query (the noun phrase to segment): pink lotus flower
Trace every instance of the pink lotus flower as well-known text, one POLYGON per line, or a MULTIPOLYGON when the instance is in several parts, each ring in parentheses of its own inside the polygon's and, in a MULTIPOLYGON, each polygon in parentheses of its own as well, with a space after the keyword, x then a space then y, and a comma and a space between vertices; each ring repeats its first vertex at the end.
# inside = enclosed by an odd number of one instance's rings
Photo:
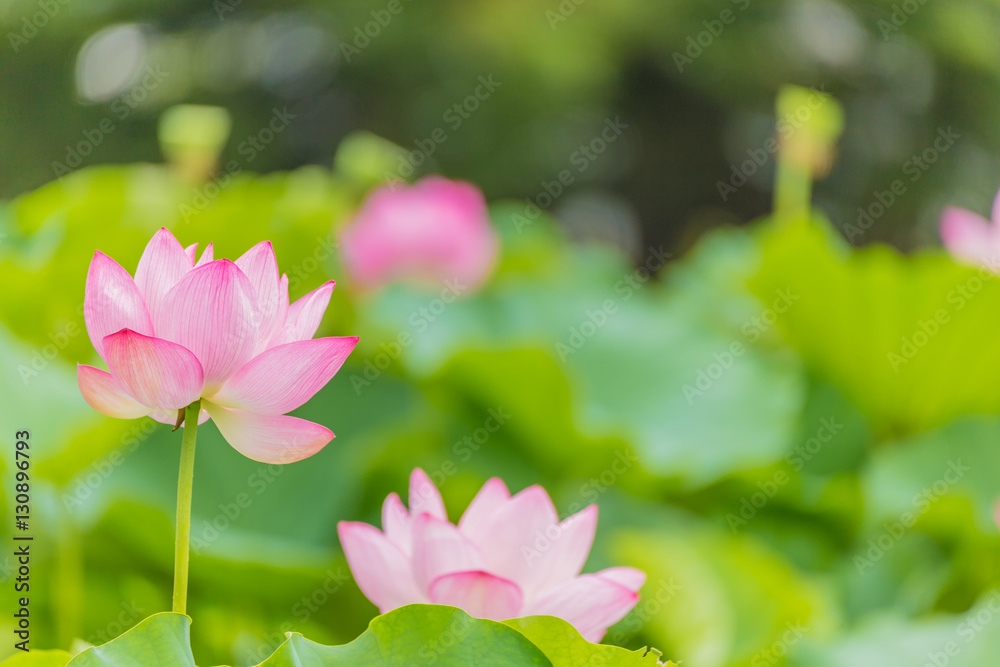
POLYGON ((940 234, 945 245, 953 256, 995 270, 1000 266, 1000 192, 993 204, 991 216, 992 220, 987 220, 979 214, 957 207, 948 207, 943 211, 940 222, 940 234))
POLYGON ((78 364, 78 381, 83 396, 92 407, 106 415, 124 419, 147 416, 172 425, 179 410, 202 398, 201 422, 211 417, 227 441, 248 458, 271 463, 291 463, 316 453, 335 436, 327 427, 284 414, 302 405, 333 377, 357 343, 357 337, 313 338, 335 287, 332 280, 289 306, 287 275, 280 277, 271 242, 261 242, 235 261, 214 260, 211 243, 195 262, 196 244, 184 249, 169 231, 161 228, 152 238, 138 263, 134 280, 119 264, 99 251, 95 253, 87 278, 84 307, 85 325, 95 349, 111 371, 78 364))
POLYGON ((630 567, 614 567, 592 574, 579 574, 592 547, 597 521, 597 505, 592 505, 561 522, 546 491, 534 485, 511 497, 505 483, 496 477, 486 482, 456 526, 448 521, 440 494, 423 470, 415 469, 410 480, 408 512, 395 492, 386 499, 382 512, 383 532, 366 523, 340 522, 337 532, 356 583, 382 613, 410 603, 433 603, 459 607, 474 617, 502 620, 532 615, 553 615, 572 623, 586 639, 596 642, 635 605, 646 574, 630 567))
POLYGON ((490 223, 483 194, 474 185, 429 175, 412 186, 387 185, 370 194, 353 221, 341 231, 341 246, 345 266, 356 283, 365 288, 374 288, 399 280, 439 283, 453 280, 464 288, 472 288, 482 283, 492 270, 498 247, 497 236, 490 223))

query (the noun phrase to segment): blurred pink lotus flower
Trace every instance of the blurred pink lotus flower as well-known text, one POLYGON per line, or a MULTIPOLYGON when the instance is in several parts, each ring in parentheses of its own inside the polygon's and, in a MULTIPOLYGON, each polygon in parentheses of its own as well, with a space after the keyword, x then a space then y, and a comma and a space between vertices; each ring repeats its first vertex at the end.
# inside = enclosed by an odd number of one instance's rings
POLYGON ((376 288, 395 281, 429 282, 435 284, 451 281, 461 289, 471 289, 482 283, 492 271, 498 247, 497 236, 490 223, 484 198, 479 189, 470 183, 454 181, 430 175, 412 186, 386 185, 370 194, 351 223, 342 230, 340 240, 345 267, 355 282, 364 288, 376 288))
POLYGON ((958 207, 946 207, 941 216, 940 223, 940 233, 945 246, 954 257, 995 270, 1000 269, 1000 193, 998 193, 992 208, 991 221, 974 212, 958 207))
POLYGON ((456 526, 448 521, 440 494, 425 473, 418 468, 411 473, 408 512, 395 492, 386 499, 382 512, 383 532, 363 522, 341 522, 337 529, 349 566, 360 589, 383 613, 411 603, 432 603, 458 607, 475 617, 499 620, 535 615, 557 616, 573 624, 586 639, 596 642, 635 605, 646 574, 630 567, 614 567, 592 574, 579 574, 592 547, 597 521, 597 505, 592 505, 561 522, 547 493, 539 486, 531 486, 512 497, 503 481, 495 477, 485 483, 456 526))
POLYGON ((289 463, 315 454, 335 436, 328 428, 284 414, 304 404, 335 375, 359 340, 355 337, 313 338, 335 287, 331 281, 289 305, 287 276, 280 276, 271 242, 260 242, 235 261, 214 260, 211 243, 195 262, 197 244, 184 248, 167 229, 160 229, 152 238, 139 261, 134 280, 114 259, 96 251, 87 276, 84 309, 86 329, 96 350, 109 367, 110 373, 88 365, 78 365, 78 382, 84 398, 97 411, 122 420, 147 416, 174 425, 177 411, 202 398, 201 422, 211 417, 228 443, 249 458, 268 463, 289 463))

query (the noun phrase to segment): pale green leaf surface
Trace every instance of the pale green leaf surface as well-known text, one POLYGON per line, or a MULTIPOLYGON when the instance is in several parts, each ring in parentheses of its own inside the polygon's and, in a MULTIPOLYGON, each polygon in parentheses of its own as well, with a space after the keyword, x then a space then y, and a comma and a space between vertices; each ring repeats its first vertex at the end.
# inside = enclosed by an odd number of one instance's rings
POLYGON ((646 649, 631 651, 619 647, 592 643, 583 638, 572 625, 561 619, 549 616, 532 616, 503 622, 523 634, 545 653, 552 663, 553 667, 577 667, 581 665, 600 665, 608 667, 647 667, 657 665, 673 664, 660 660, 659 653, 654 650, 646 649))
POLYGON ((72 659, 66 667, 196 667, 190 645, 190 631, 191 619, 185 615, 173 613, 159 613, 145 619, 117 638, 106 644, 86 649, 72 659))
POLYGON ((355 667, 408 667, 419 664, 433 664, 439 667, 503 667, 508 665, 550 667, 554 664, 523 635, 498 622, 475 619, 455 608, 433 605, 410 605, 377 617, 357 640, 342 646, 323 646, 294 633, 259 667, 334 667, 340 665, 355 667))

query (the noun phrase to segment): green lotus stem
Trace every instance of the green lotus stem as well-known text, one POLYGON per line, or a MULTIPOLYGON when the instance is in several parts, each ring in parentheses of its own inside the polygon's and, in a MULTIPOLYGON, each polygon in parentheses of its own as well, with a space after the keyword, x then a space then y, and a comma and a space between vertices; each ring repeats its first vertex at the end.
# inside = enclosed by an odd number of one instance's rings
POLYGON ((190 404, 185 410, 178 483, 176 521, 174 577, 172 612, 186 614, 189 562, 191 515, 196 437, 201 407, 200 399, 190 404))
POLYGON ((836 143, 843 129, 843 110, 838 102, 823 91, 795 86, 784 86, 779 92, 776 105, 780 141, 774 193, 774 211, 777 218, 785 220, 805 219, 810 215, 813 180, 826 176, 834 160, 836 143))
POLYGON ((779 159, 776 172, 776 180, 774 192, 774 212, 783 219, 793 219, 804 218, 808 216, 811 208, 812 184, 812 177, 809 170, 789 160, 779 159))

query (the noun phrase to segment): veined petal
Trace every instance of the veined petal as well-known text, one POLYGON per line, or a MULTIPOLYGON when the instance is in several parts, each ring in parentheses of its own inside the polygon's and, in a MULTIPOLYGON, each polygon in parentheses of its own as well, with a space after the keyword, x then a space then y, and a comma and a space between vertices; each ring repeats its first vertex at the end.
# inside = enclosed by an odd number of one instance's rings
POLYGON ((152 410, 134 399, 117 379, 109 373, 87 365, 78 364, 78 383, 82 394, 87 403, 96 410, 108 416, 121 419, 132 419, 147 415, 152 410))
POLYGON ((539 560, 548 559, 547 584, 552 585, 561 583, 578 575, 586 562, 593 544, 598 520, 598 506, 594 504, 560 522, 558 533, 549 537, 548 548, 539 560))
POLYGON ((318 329, 323 316, 328 306, 335 284, 334 280, 328 282, 297 300, 289 306, 283 327, 276 331, 270 343, 271 346, 293 341, 309 339, 313 337, 318 329))
POLYGON ((87 276, 84 305, 84 316, 87 332, 95 349, 102 358, 106 358, 103 344, 104 336, 127 328, 150 336, 153 331, 152 322, 140 292, 131 276, 111 258, 98 251, 93 257, 87 276))
POLYGON ((416 468, 411 472, 409 487, 409 509, 411 517, 416 517, 423 513, 428 513, 436 518, 447 521, 447 514, 440 494, 433 482, 422 469, 416 468))
POLYGON ((491 478, 485 483, 466 509, 461 518, 458 525, 461 530, 474 541, 486 536, 491 527, 489 519, 510 497, 509 490, 501 478, 491 478))
POLYGON ((266 414, 284 414, 301 406, 333 378, 357 343, 358 337, 332 337, 293 342, 268 349, 251 360, 226 382, 218 393, 211 397, 212 401, 222 406, 243 408, 266 414))
POLYGON ((515 583, 482 571, 468 571, 443 575, 432 582, 428 593, 432 603, 458 607, 474 617, 499 621, 518 617, 522 604, 522 593, 515 583))
POLYGON ((393 492, 389 494, 383 504, 382 513, 382 528, 387 538, 395 544, 408 556, 412 551, 411 518, 409 513, 397 493, 393 492))
POLYGON ((200 363, 193 353, 180 345, 161 339, 144 335, 125 329, 120 332, 108 335, 103 341, 110 370, 128 391, 139 403, 163 410, 175 410, 185 407, 200 397, 203 384, 203 373, 200 363))
POLYGON ((223 437, 238 451, 248 458, 266 463, 283 464, 299 461, 315 454, 334 438, 334 434, 328 429, 318 424, 302 419, 285 415, 264 415, 247 410, 226 408, 206 400, 204 404, 223 437))
POLYGON ((156 331, 161 337, 181 345, 193 352, 202 364, 205 376, 205 395, 216 393, 222 384, 252 358, 258 336, 256 299, 252 285, 235 264, 227 260, 217 260, 191 270, 167 295, 155 321, 156 331))
POLYGON ((194 243, 184 248, 186 254, 189 260, 192 267, 194 266, 196 260, 198 243, 194 243))
POLYGON ((135 281, 146 303, 151 319, 155 323, 165 296, 192 267, 193 263, 188 254, 168 229, 160 228, 147 245, 138 263, 135 275, 135 281))
POLYGON ((421 590, 428 590, 432 582, 443 575, 458 572, 484 569, 484 559, 478 548, 453 525, 449 522, 425 513, 415 517, 413 524, 413 549, 412 558, 414 578, 421 590))
MULTIPOLYGON (((288 318, 288 312, 290 308, 289 301, 289 294, 288 290, 289 280, 287 274, 282 274, 279 284, 278 300, 278 311, 275 320, 275 324, 271 334, 267 340, 262 338, 258 345, 258 349, 264 349, 275 346, 277 343, 270 342, 275 340, 284 328, 288 318)), ((308 338, 312 338, 311 334, 308 338)))
POLYGON ((281 301, 279 272, 271 241, 263 241, 250 249, 235 261, 236 265, 249 280, 254 290, 259 319, 259 333, 256 353, 263 350, 279 324, 277 318, 281 301))
POLYGON ((194 267, 196 268, 213 261, 214 259, 214 248, 213 243, 209 242, 203 251, 201 256, 195 264, 194 267))
POLYGON ((485 556, 488 570, 518 583, 525 596, 530 598, 548 579, 554 558, 555 543, 560 534, 558 516, 547 493, 541 486, 531 486, 516 494, 489 518, 476 533, 475 541, 485 556))
POLYGON ((341 545, 355 580, 362 592, 384 613, 403 605, 428 602, 427 596, 420 592, 413 578, 409 561, 404 554, 379 531, 368 524, 356 522, 340 522, 337 527, 341 545))
POLYGON ((571 623, 588 641, 597 642, 603 637, 609 627, 621 619, 635 606, 639 597, 637 593, 612 581, 596 575, 582 575, 546 592, 538 598, 528 603, 523 611, 524 615, 547 615, 559 617, 571 623))
POLYGON ((594 574, 594 575, 616 583, 625 587, 633 591, 638 592, 644 584, 646 580, 646 574, 642 571, 635 568, 627 567, 612 567, 600 571, 594 574))

